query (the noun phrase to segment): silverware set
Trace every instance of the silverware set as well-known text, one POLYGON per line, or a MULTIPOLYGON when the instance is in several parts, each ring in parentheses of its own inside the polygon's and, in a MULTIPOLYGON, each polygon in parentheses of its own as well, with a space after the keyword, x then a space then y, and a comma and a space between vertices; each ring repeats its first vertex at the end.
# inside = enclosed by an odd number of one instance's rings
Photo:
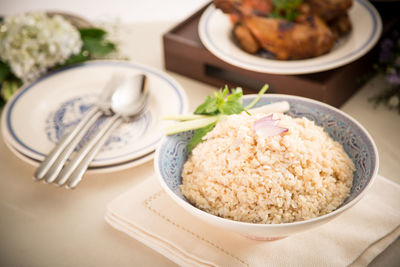
POLYGON ((62 139, 45 158, 35 172, 34 177, 37 181, 42 180, 46 183, 54 183, 59 186, 66 185, 67 188, 72 189, 76 187, 80 182, 90 163, 95 157, 107 140, 113 131, 122 123, 134 120, 142 113, 147 105, 149 96, 148 80, 145 74, 138 74, 133 76, 117 75, 113 75, 104 88, 97 102, 86 113, 79 123, 67 134, 62 139), (107 117, 104 124, 84 145, 84 146, 71 157, 75 149, 90 129, 102 116, 107 117))

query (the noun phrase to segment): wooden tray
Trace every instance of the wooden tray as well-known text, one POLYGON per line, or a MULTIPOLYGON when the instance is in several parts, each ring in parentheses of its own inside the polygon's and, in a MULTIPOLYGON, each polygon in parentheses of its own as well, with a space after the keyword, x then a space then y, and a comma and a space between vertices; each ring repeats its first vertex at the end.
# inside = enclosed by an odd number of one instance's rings
POLYGON ((270 86, 269 93, 276 93, 296 95, 315 99, 337 107, 341 105, 359 89, 362 84, 366 82, 371 75, 373 63, 376 59, 377 52, 375 48, 361 58, 345 66, 331 70, 313 74, 297 75, 282 75, 259 73, 242 69, 224 62, 216 57, 203 46, 198 34, 198 25, 201 15, 208 5, 208 4, 180 23, 163 35, 164 61, 166 69, 215 86, 220 88, 227 84, 232 87, 241 86, 246 93, 252 93, 257 92, 267 82, 270 86))

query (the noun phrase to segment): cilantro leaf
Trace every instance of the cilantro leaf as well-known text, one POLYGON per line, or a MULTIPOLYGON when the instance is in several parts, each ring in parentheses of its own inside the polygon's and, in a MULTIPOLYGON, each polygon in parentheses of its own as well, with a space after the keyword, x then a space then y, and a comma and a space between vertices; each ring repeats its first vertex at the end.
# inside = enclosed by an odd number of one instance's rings
POLYGON ((216 123, 217 122, 214 122, 202 128, 196 130, 192 138, 189 142, 186 147, 187 149, 187 154, 191 153, 192 150, 195 146, 203 141, 202 138, 210 131, 215 127, 216 123))
POLYGON ((217 99, 210 96, 207 96, 205 102, 204 102, 199 106, 197 108, 194 112, 194 114, 200 114, 209 115, 216 114, 218 110, 217 99))
POLYGON ((222 104, 219 109, 221 113, 227 115, 238 114, 245 110, 242 105, 242 104, 236 101, 227 101, 222 104))
POLYGON ((232 89, 229 96, 229 89, 226 85, 225 88, 213 93, 214 96, 207 96, 205 101, 195 110, 194 114, 213 115, 219 114, 219 113, 227 115, 236 114, 240 113, 245 110, 242 106, 242 99, 243 93, 241 88, 232 89))
POLYGON ((270 17, 275 18, 281 18, 290 21, 294 21, 298 15, 299 14, 298 9, 299 5, 304 1, 302 0, 273 0, 272 3, 273 1, 274 10, 271 12, 270 17))
POLYGON ((242 99, 243 93, 242 88, 238 87, 236 89, 232 89, 231 94, 227 97, 227 101, 237 101, 241 103, 242 103, 242 99))
POLYGON ((268 85, 265 85, 260 91, 258 95, 247 107, 243 107, 243 102, 242 98, 243 94, 242 88, 239 87, 232 89, 230 95, 228 86, 226 86, 224 88, 214 92, 212 96, 207 96, 204 102, 200 105, 197 108, 193 113, 198 115, 189 116, 185 115, 180 118, 174 115, 173 118, 177 118, 177 120, 181 120, 181 122, 167 127, 167 134, 173 134, 190 130, 195 130, 194 134, 191 140, 187 145, 187 153, 189 154, 195 146, 203 141, 203 137, 210 131, 211 131, 219 120, 226 115, 238 114, 244 111, 248 113, 246 109, 253 106, 260 98, 263 93, 268 89, 268 85))
POLYGON ((232 89, 232 93, 226 98, 226 101, 221 104, 219 108, 220 113, 227 115, 238 114, 245 110, 243 107, 243 103, 242 98, 243 94, 242 89, 239 87, 235 89, 232 89))
MULTIPOLYGON (((195 110, 194 114, 213 115, 222 114, 227 115, 238 114, 245 110, 242 103, 242 99, 243 93, 242 88, 239 87, 231 90, 231 94, 229 94, 229 89, 227 85, 222 89, 213 93, 213 97, 211 96, 207 96, 205 101, 195 110)), ((210 131, 215 127, 216 121, 202 128, 196 130, 191 141, 187 144, 187 148, 188 154, 198 144, 202 142, 202 138, 210 131)))

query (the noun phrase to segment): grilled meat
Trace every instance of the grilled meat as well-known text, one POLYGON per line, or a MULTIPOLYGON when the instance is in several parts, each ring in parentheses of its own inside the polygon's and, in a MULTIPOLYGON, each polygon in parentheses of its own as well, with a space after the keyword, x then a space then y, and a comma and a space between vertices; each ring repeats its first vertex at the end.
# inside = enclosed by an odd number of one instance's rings
POLYGON ((347 13, 348 9, 352 6, 352 0, 306 0, 305 3, 309 5, 311 13, 317 15, 321 18, 326 21, 330 21, 342 15, 347 13))
POLYGON ((331 50, 335 42, 335 36, 324 22, 316 16, 308 16, 304 21, 295 23, 280 19, 266 18, 264 17, 252 16, 243 19, 243 21, 255 38, 259 42, 261 47, 274 54, 276 58, 281 60, 292 59, 301 59, 319 56, 326 53, 331 50))
POLYGON ((248 27, 240 23, 236 23, 233 30, 233 34, 240 47, 247 52, 253 54, 257 53, 260 49, 261 48, 259 43, 255 37, 253 35, 248 27))
POLYGON ((262 48, 274 54, 277 59, 300 59, 313 57, 322 55, 330 51, 338 37, 347 34, 351 29, 351 24, 346 11, 352 6, 352 0, 305 0, 297 9, 299 14, 296 19, 292 22, 282 19, 269 17, 274 8, 272 0, 214 0, 214 4, 224 12, 230 14, 232 22, 234 23, 233 34, 239 45, 244 51, 255 54, 262 48))
POLYGON ((350 19, 347 13, 346 13, 336 17, 328 22, 328 25, 337 38, 338 38, 347 34, 351 31, 352 27, 350 19))

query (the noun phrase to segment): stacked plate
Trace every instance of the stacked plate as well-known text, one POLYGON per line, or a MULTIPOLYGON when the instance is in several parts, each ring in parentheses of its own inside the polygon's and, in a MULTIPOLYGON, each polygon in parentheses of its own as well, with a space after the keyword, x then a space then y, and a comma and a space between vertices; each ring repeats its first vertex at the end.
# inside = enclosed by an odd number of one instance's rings
MULTIPOLYGON (((11 151, 21 159, 35 166, 39 165, 46 155, 69 130, 76 125, 84 114, 96 101, 108 79, 114 74, 121 74, 132 75, 136 73, 143 73, 147 75, 149 80, 150 98, 148 109, 135 121, 121 125, 111 136, 89 167, 89 171, 105 172, 123 169, 141 164, 153 158, 153 153, 164 132, 165 122, 160 118, 167 114, 181 114, 187 112, 188 105, 187 96, 179 84, 166 74, 154 69, 128 62, 112 61, 96 61, 70 67, 47 75, 21 89, 7 104, 2 115, 2 132, 4 141, 11 151)), ((84 138, 78 148, 88 139, 105 120, 102 117, 84 138)))

